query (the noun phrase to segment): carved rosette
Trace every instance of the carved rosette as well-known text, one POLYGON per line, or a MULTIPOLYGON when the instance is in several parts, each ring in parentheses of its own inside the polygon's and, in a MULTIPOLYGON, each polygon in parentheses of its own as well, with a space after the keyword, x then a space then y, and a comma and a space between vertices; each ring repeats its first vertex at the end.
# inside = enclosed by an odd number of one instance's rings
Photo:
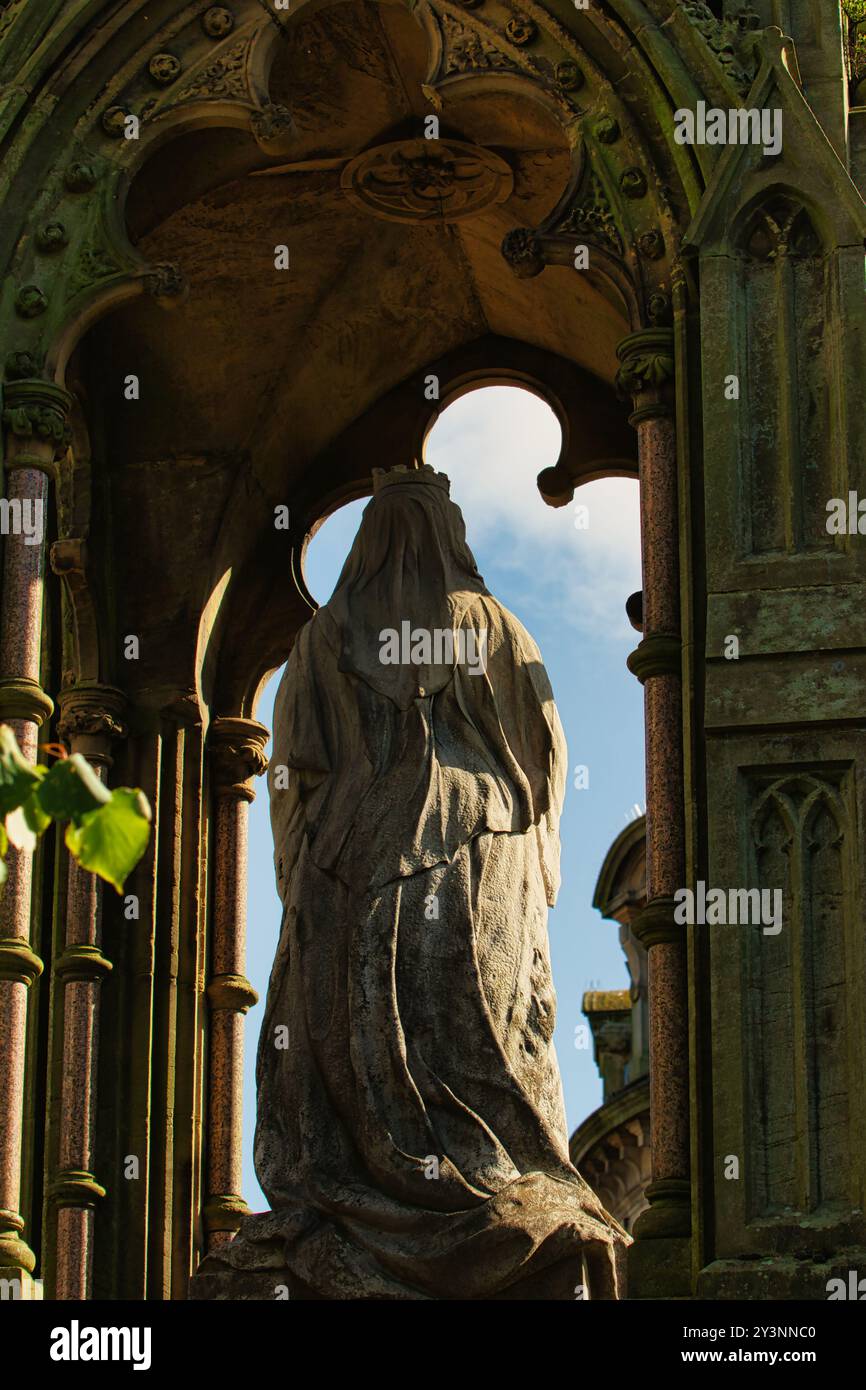
POLYGON ((268 104, 261 109, 253 112, 250 119, 252 132, 259 147, 267 153, 283 153, 288 151, 295 134, 296 126, 292 115, 288 108, 278 104, 268 104))
POLYGON ((271 733, 266 727, 254 720, 235 717, 216 718, 211 724, 208 737, 212 772, 212 784, 215 797, 234 797, 251 803, 255 798, 255 791, 250 784, 253 778, 260 776, 267 770, 269 760, 263 752, 271 733))
POLYGON ((144 275, 143 280, 145 293, 155 299, 164 307, 174 307, 184 302, 188 294, 188 284, 180 268, 175 264, 167 262, 154 264, 144 275))
POLYGON ((531 228, 514 228, 506 234, 501 244, 501 254, 517 278, 531 278, 541 273, 545 265, 540 238, 531 228))
POLYGON ((341 178, 341 188, 350 202, 377 217, 402 223, 451 222, 474 216, 491 206, 505 201, 513 190, 513 176, 508 164, 488 149, 458 141, 417 139, 386 144, 365 152, 345 166, 341 178))

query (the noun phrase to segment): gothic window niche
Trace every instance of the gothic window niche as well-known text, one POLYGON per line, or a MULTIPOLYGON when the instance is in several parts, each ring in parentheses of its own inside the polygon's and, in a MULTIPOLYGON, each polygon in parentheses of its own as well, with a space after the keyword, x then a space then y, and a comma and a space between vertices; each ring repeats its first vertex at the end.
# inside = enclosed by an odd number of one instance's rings
POLYGON ((819 1212, 839 1216, 859 1205, 849 1155, 852 1149, 849 1107, 858 1090, 849 996, 858 972, 851 856, 850 772, 834 769, 752 778, 749 847, 752 884, 782 894, 782 929, 749 931, 745 982, 750 1003, 746 1033, 748 1221, 789 1219, 819 1212))
POLYGON ((826 527, 826 499, 834 495, 834 476, 843 453, 838 421, 841 417, 835 339, 826 329, 831 309, 830 261, 809 210, 794 196, 775 189, 750 210, 741 223, 737 246, 745 331, 740 354, 745 368, 743 429, 740 534, 745 555, 770 558, 833 550, 835 542, 826 527))

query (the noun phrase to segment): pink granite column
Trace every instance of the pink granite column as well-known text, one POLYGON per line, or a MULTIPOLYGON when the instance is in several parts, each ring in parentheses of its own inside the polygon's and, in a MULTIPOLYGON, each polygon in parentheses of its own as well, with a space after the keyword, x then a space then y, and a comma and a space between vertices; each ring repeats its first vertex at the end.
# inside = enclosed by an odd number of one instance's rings
MULTIPOLYGON (((95 1209, 105 1192, 93 1175, 98 1057, 100 983, 113 967, 101 952, 102 884, 98 877, 85 871, 69 856, 65 949, 53 968, 63 987, 63 1063, 61 1089, 58 1170, 50 1190, 57 1213, 55 1287, 54 1296, 60 1300, 79 1300, 91 1297, 95 1209)), ((120 717, 126 700, 119 690, 96 684, 71 688, 61 693, 58 732, 73 752, 81 753, 104 782, 112 762, 110 755, 111 739, 125 733, 120 717)))
POLYGON ((633 397, 635 409, 631 420, 637 431, 641 497, 643 604, 643 640, 629 659, 629 667, 644 685, 645 711, 647 830, 647 905, 633 929, 648 951, 651 1138, 653 1180, 647 1192, 650 1206, 636 1224, 637 1237, 687 1236, 690 1230, 689 1160, 688 1024, 685 932, 674 920, 674 893, 685 885, 685 839, 683 789, 680 593, 678 553, 679 521, 676 438, 671 391, 674 366, 672 329, 657 328, 630 335, 618 346, 620 390, 633 397))
POLYGON ((263 751, 270 732, 254 720, 239 718, 218 718, 211 724, 208 737, 213 789, 211 842, 212 846, 213 908, 211 971, 207 992, 211 1013, 208 1083, 208 1181, 204 1215, 208 1253, 231 1240, 248 1209, 241 1195, 241 1156, 243 1084, 243 1016, 259 998, 245 977, 246 919, 247 809, 255 795, 250 779, 264 772, 268 763, 263 751))
MULTIPOLYGON (((0 720, 10 725, 26 758, 36 762, 39 729, 53 713, 53 703, 40 686, 43 594, 49 487, 57 458, 67 442, 66 418, 71 401, 67 392, 49 382, 22 379, 4 385, 4 415, 6 492, 14 525, 17 516, 28 533, 10 533, 3 541, 3 586, 0 604, 0 720)), ((42 972, 42 962, 31 948, 32 855, 10 848, 6 856, 8 876, 0 898, 0 1266, 32 1272, 36 1258, 22 1237, 24 1222, 20 1212, 27 996, 28 985, 42 972)))

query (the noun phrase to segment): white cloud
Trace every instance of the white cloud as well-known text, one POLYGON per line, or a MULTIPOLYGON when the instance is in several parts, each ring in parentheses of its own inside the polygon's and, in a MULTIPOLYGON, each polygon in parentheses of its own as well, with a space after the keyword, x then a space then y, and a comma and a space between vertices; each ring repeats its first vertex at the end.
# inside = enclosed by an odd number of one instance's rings
MULTIPOLYGON (((561 431, 552 411, 540 398, 516 387, 494 387, 471 392, 445 410, 427 440, 424 460, 451 477, 451 495, 464 513, 468 539, 483 575, 492 563, 513 572, 521 587, 521 615, 531 628, 533 614, 554 605, 573 629, 597 641, 612 637, 619 640, 630 630, 623 610, 627 596, 641 586, 638 487, 631 479, 605 479, 581 487, 570 506, 554 510, 543 502, 536 486, 537 473, 556 462, 561 446, 561 431), (575 506, 583 504, 589 510, 588 529, 575 529, 575 506)), ((330 594, 350 544, 349 517, 341 510, 322 527, 308 549, 306 572, 313 593, 323 601, 330 594)), ((361 508, 355 504, 351 535, 357 527, 361 508)))
POLYGON ((554 509, 543 503, 535 483, 538 472, 556 462, 561 446, 561 431, 551 409, 535 395, 516 388, 501 387, 471 392, 446 409, 428 438, 424 459, 450 476, 452 496, 464 513, 468 538, 483 574, 485 557, 495 548, 495 562, 523 575, 525 586, 524 613, 529 620, 532 608, 556 604, 572 626, 597 640, 629 630, 623 607, 627 596, 641 586, 638 484, 630 479, 605 479, 582 486, 569 507, 554 509), (588 507, 588 529, 575 529, 576 506, 588 507))

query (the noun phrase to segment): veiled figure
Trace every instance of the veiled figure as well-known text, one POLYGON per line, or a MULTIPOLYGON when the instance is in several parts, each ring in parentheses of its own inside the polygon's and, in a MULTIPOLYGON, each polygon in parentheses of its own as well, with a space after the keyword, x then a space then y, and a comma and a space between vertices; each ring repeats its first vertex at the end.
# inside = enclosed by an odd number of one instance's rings
POLYGON ((240 1268, 284 1265, 295 1297, 433 1299, 567 1298, 619 1296, 618 1260, 629 1239, 570 1164, 561 1082, 552 1041, 555 1010, 546 919, 559 885, 559 820, 568 761, 563 734, 540 654, 524 627, 487 591, 466 543, 463 521, 444 476, 426 468, 381 474, 333 596, 300 632, 277 695, 270 787, 277 876, 284 912, 259 1046, 256 1170, 273 1211, 250 1219, 217 1259, 240 1268), (407 623, 413 632, 457 634, 455 642, 416 646, 408 661, 384 662, 387 632, 407 623))

